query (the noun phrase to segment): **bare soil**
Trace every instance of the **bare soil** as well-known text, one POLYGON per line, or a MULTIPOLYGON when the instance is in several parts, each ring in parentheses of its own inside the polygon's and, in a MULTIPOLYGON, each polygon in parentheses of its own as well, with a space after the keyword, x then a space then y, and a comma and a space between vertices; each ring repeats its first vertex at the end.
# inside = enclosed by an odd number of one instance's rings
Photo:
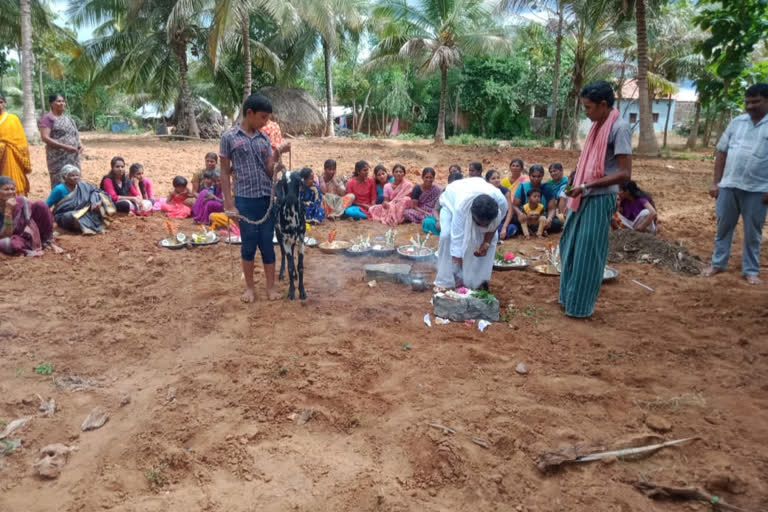
MULTIPOLYGON (((594 318, 582 322, 565 319, 556 303, 558 280, 526 271, 495 272, 491 285, 506 318, 483 331, 461 324, 425 326, 422 318, 430 311, 429 294, 385 282, 371 288, 362 279, 364 258, 325 255, 309 248, 306 261, 307 301, 240 304, 241 280, 235 249, 225 245, 171 252, 156 245, 165 236, 162 217, 119 218, 102 237, 61 236, 66 253, 37 259, 0 259, 3 278, 0 312, 0 420, 35 416, 11 438, 23 438, 23 446, 0 458, 0 510, 13 512, 60 511, 445 511, 708 511, 706 503, 654 502, 631 486, 641 478, 665 485, 699 485, 747 511, 768 508, 768 287, 747 286, 739 276, 741 234, 736 236, 731 271, 710 279, 680 275, 660 265, 619 262, 620 279, 602 289, 594 318), (536 456, 569 443, 603 444, 650 431, 645 418, 652 413, 654 425, 669 423, 666 439, 701 436, 702 440, 666 449, 642 460, 587 463, 544 475, 536 468, 536 456), (56 480, 41 479, 33 466, 41 448, 54 442, 77 446, 56 480), (96 405, 107 409, 110 421, 95 431, 81 432, 81 423, 96 405), (39 396, 57 400, 53 417, 38 416, 39 396), (54 375, 39 375, 32 368, 50 362, 54 375), (524 377, 513 370, 522 361, 531 369, 524 377), (449 426, 455 435, 429 426, 431 422, 449 426), (633 278, 655 289, 652 293, 632 283, 633 278)), ((571 169, 578 153, 545 149, 446 147, 381 140, 296 140, 292 164, 320 168, 325 158, 337 158, 340 171, 349 173, 355 160, 406 164, 413 179, 424 165, 438 168, 438 181, 445 182, 448 164, 482 160, 486 167, 504 168, 513 156, 531 163, 562 162, 571 169)), ((713 204, 706 194, 712 160, 637 159, 633 162, 635 179, 653 193, 660 211, 663 237, 707 261, 714 232, 713 204)), ((158 194, 167 193, 173 175, 190 175, 216 143, 158 141, 148 137, 86 137, 85 178, 97 183, 115 154, 144 164, 158 194)), ((317 228, 311 233, 321 240, 333 225, 343 240, 362 233, 382 234, 387 228, 364 222, 341 221, 317 228)), ((49 190, 43 149, 33 147, 32 197, 41 199, 49 190)), ((506 242, 511 250, 537 256, 545 240, 506 242)), ((398 239, 405 241, 417 228, 403 225, 398 239)), ((415 265, 430 276, 429 263, 415 265)))

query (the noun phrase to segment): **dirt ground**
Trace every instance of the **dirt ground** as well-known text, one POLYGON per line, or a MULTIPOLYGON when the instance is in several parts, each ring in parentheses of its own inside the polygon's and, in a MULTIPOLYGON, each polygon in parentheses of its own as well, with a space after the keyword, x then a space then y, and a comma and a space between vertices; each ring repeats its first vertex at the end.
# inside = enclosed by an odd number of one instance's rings
MULTIPOLYGON (((475 511, 705 511, 709 505, 653 501, 633 488, 634 480, 703 487, 730 503, 751 511, 768 510, 768 286, 750 287, 739 278, 741 234, 736 236, 731 271, 711 279, 683 276, 652 264, 619 263, 620 279, 603 287, 594 317, 586 322, 566 319, 555 302, 558 280, 528 271, 495 272, 491 285, 506 317, 483 332, 462 324, 425 326, 423 316, 430 311, 430 295, 385 282, 372 289, 361 279, 364 260, 327 255, 309 248, 306 261, 307 301, 242 304, 236 250, 224 244, 194 250, 168 251, 155 245, 164 235, 162 216, 118 219, 101 237, 62 236, 58 241, 67 253, 38 259, 0 258, 3 297, 0 307, 0 419, 34 418, 10 438, 23 440, 22 447, 0 458, 0 510, 9 512, 64 511, 475 511), (618 460, 572 465, 552 474, 541 474, 535 463, 537 455, 577 441, 609 446, 627 436, 650 433, 646 416, 661 416, 666 440, 697 436, 702 439, 664 450, 639 461, 618 460), (42 447, 52 442, 78 446, 56 481, 37 478, 33 463, 42 447), (110 420, 97 431, 81 432, 81 423, 97 404, 108 409, 110 420), (73 375, 89 379, 91 387, 72 392, 55 380, 73 375), (51 418, 38 415, 39 396, 56 399, 57 411, 51 418), (33 369, 44 362, 52 365, 52 375, 39 375, 33 369), (308 408, 315 412, 306 424, 295 420, 308 408), (456 430, 452 435, 428 426, 435 422, 456 430), (531 369, 526 377, 514 371, 521 361, 531 369)), ((511 157, 520 156, 528 163, 562 162, 571 169, 578 153, 543 149, 448 147, 380 140, 298 140, 291 163, 319 169, 326 158, 336 158, 341 172, 350 173, 355 160, 406 164, 412 177, 425 165, 435 166, 443 183, 449 163, 481 159, 486 167, 505 168, 511 157)), ((708 261, 714 232, 713 202, 706 195, 712 160, 634 159, 634 177, 654 195, 661 214, 661 235, 708 261)), ((159 194, 166 193, 175 174, 191 175, 213 143, 159 141, 145 137, 86 136, 85 178, 97 183, 115 154, 143 163, 159 194)), ((43 149, 33 147, 32 197, 43 198, 49 190, 43 149)), ((343 220, 334 224, 341 240, 364 232, 384 233, 385 227, 343 220)), ((513 241, 503 247, 534 256, 545 243, 513 241)), ((404 225, 398 238, 404 241, 416 228, 404 225)), ((331 229, 324 226, 312 231, 320 239, 331 229)), ((761 267, 768 266, 768 251, 762 251, 761 267)), ((415 267, 433 274, 426 263, 415 267)))

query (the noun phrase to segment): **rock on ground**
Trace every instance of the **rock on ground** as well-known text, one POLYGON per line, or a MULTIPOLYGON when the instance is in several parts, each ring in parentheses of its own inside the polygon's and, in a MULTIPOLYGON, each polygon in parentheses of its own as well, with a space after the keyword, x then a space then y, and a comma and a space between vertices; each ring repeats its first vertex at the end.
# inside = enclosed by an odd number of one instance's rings
POLYGON ((445 318, 457 322, 462 322, 468 320, 478 320, 483 319, 488 321, 495 322, 499 320, 499 304, 495 297, 491 303, 474 297, 468 296, 464 298, 453 298, 440 294, 433 295, 434 316, 445 318))
POLYGON ((668 432, 672 429, 672 425, 670 421, 660 416, 653 414, 651 414, 646 417, 645 422, 647 426, 653 430, 663 433, 668 432))
POLYGON ((397 283, 410 284, 410 279, 411 265, 407 264, 399 264, 383 263, 381 264, 366 264, 364 267, 366 281, 384 281, 397 283))
POLYGON ((103 426, 109 419, 109 415, 105 408, 101 406, 96 406, 90 413, 84 421, 82 425, 82 430, 85 431, 94 430, 99 428, 103 426))

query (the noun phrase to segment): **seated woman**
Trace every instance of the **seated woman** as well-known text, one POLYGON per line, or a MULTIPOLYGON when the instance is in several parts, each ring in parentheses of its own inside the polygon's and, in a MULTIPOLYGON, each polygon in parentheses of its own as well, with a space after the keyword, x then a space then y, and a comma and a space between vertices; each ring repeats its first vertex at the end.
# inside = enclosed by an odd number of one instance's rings
POLYGON ((324 169, 322 174, 316 178, 316 184, 320 192, 323 196, 323 206, 326 216, 330 219, 334 219, 344 214, 345 209, 354 203, 354 195, 346 193, 345 185, 343 179, 335 174, 337 166, 336 161, 332 159, 327 159, 324 164, 324 169))
POLYGON ((354 203, 343 211, 345 215, 356 220, 364 219, 368 218, 368 210, 375 204, 376 196, 376 189, 374 180, 369 176, 370 168, 368 163, 363 160, 356 162, 352 178, 347 181, 346 188, 346 193, 354 195, 354 203))
POLYGON ((162 205, 161 210, 167 214, 171 218, 176 218, 180 219, 189 217, 192 212, 191 207, 196 202, 197 195, 189 191, 186 178, 182 176, 176 176, 172 181, 173 188, 164 204, 162 205))
POLYGON ((325 211, 322 205, 323 196, 319 188, 316 184, 314 174, 310 168, 303 168, 300 172, 300 176, 303 181, 303 186, 300 192, 300 198, 305 208, 305 214, 306 222, 313 224, 317 224, 322 223, 325 217, 325 211))
POLYGON ((497 170, 493 169, 487 172, 485 177, 486 181, 497 187, 508 201, 508 209, 504 220, 498 228, 499 238, 502 240, 515 236, 518 231, 517 225, 512 222, 514 214, 512 197, 509 189, 501 184, 502 180, 501 175, 497 170))
POLYGON ((501 185, 509 189, 511 197, 514 198, 516 194, 519 185, 530 181, 528 176, 524 172, 524 163, 522 159, 518 158, 511 159, 509 166, 509 175, 504 177, 501 181, 501 185))
POLYGON ((61 170, 61 174, 65 182, 55 186, 46 201, 47 205, 52 208, 53 217, 57 225, 66 230, 89 235, 103 232, 106 217, 116 214, 116 209, 108 195, 91 184, 81 181, 80 170, 73 165, 67 164, 61 170))
POLYGON ((103 177, 99 187, 107 193, 119 213, 139 213, 144 211, 141 197, 138 191, 133 185, 131 180, 126 177, 125 172, 125 162, 122 157, 116 156, 111 161, 111 169, 109 173, 103 177))
POLYGON ((203 179, 203 186, 198 194, 196 201, 192 208, 192 214, 196 223, 209 225, 211 213, 220 213, 224 211, 223 206, 223 195, 221 187, 219 184, 221 175, 216 173, 219 171, 205 171, 203 179))
POLYGON ((133 163, 129 169, 129 177, 134 187, 139 193, 142 199, 142 207, 143 211, 148 212, 152 210, 155 202, 153 194, 152 184, 150 180, 144 176, 144 169, 141 163, 133 163))
POLYGON ((404 212, 407 207, 411 205, 411 195, 413 188, 413 184, 405 178, 406 171, 403 165, 399 164, 395 164, 393 168, 394 182, 384 185, 384 201, 380 204, 375 205, 370 208, 369 213, 372 220, 380 222, 386 225, 393 226, 404 222, 404 212))
POLYGON ((194 193, 198 193, 203 187, 203 178, 206 171, 218 171, 218 155, 214 152, 210 152, 205 155, 204 162, 206 167, 193 173, 191 181, 191 189, 194 193))
POLYGON ((50 210, 43 201, 32 202, 21 195, 17 196, 16 183, 10 176, 0 176, 0 230, 0 252, 9 255, 43 256, 43 248, 51 246, 57 249, 53 244, 53 220, 50 210))
POLYGON ((617 213, 621 226, 637 231, 643 231, 653 233, 657 233, 657 226, 656 221, 658 216, 652 198, 649 194, 638 187, 635 181, 631 180, 621 184, 618 196, 619 202, 617 213))
MULTIPOLYGON (((422 223, 422 230, 426 233, 430 233, 434 235, 439 235, 441 226, 440 227, 439 215, 441 206, 440 205, 439 198, 443 191, 439 194, 433 210, 433 213, 429 216, 425 217, 422 223)), ((455 181, 463 178, 459 165, 453 164, 448 168, 452 170, 447 180, 449 185, 455 181)))
POLYGON ((376 185, 376 204, 378 205, 383 203, 385 199, 384 194, 384 188, 387 183, 391 183, 395 179, 389 176, 387 168, 384 165, 380 164, 374 168, 374 178, 376 185))
POLYGON ((421 224, 425 219, 433 214, 435 206, 442 190, 442 188, 434 183, 436 173, 434 169, 430 167, 425 167, 422 172, 422 184, 414 186, 411 195, 411 201, 409 206, 404 212, 405 219, 409 222, 421 224))

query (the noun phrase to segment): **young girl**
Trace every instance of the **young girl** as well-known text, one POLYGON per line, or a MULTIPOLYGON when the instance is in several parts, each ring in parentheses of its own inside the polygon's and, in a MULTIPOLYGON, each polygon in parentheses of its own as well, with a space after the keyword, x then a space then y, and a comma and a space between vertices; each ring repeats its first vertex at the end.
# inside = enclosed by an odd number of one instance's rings
POLYGON ((325 211, 322 205, 323 195, 319 188, 316 184, 314 174, 310 168, 303 168, 300 172, 300 176, 303 182, 303 185, 300 192, 300 198, 305 208, 305 217, 307 222, 311 224, 317 224, 322 223, 325 217, 325 211))
POLYGON ((126 177, 125 172, 125 162, 122 157, 116 156, 111 161, 111 168, 109 173, 103 177, 100 184, 100 188, 110 197, 116 208, 117 212, 124 213, 135 213, 143 211, 142 199, 138 191, 133 185, 131 180, 126 177))
POLYGON ((507 213, 505 219, 501 224, 498 229, 499 236, 501 240, 513 237, 517 232, 517 226, 511 222, 514 214, 511 193, 509 189, 501 184, 502 182, 501 174, 497 170, 493 169, 487 172, 485 177, 486 181, 497 187, 505 197, 507 199, 508 207, 507 213))
POLYGON ((195 222, 201 224, 208 224, 210 221, 210 213, 223 213, 223 199, 222 190, 220 186, 220 174, 217 174, 218 171, 205 171, 203 178, 203 185, 192 208, 192 212, 195 222))
POLYGON ((141 163, 133 163, 129 169, 129 177, 134 187, 139 193, 142 199, 142 207, 143 211, 149 213, 153 208, 155 201, 153 194, 152 185, 151 181, 147 178, 144 177, 144 169, 141 163))
POLYGON ((386 184, 392 181, 389 177, 387 168, 384 165, 380 164, 374 168, 374 177, 376 185, 376 191, 377 195, 376 200, 376 204, 378 205, 383 203, 385 198, 384 195, 384 188, 386 184))
POLYGON ((176 176, 173 180, 173 190, 169 195, 164 205, 162 205, 161 210, 166 213, 169 217, 182 219, 191 216, 191 207, 186 203, 191 200, 195 202, 196 196, 194 193, 190 192, 187 186, 187 180, 182 176, 176 176))

